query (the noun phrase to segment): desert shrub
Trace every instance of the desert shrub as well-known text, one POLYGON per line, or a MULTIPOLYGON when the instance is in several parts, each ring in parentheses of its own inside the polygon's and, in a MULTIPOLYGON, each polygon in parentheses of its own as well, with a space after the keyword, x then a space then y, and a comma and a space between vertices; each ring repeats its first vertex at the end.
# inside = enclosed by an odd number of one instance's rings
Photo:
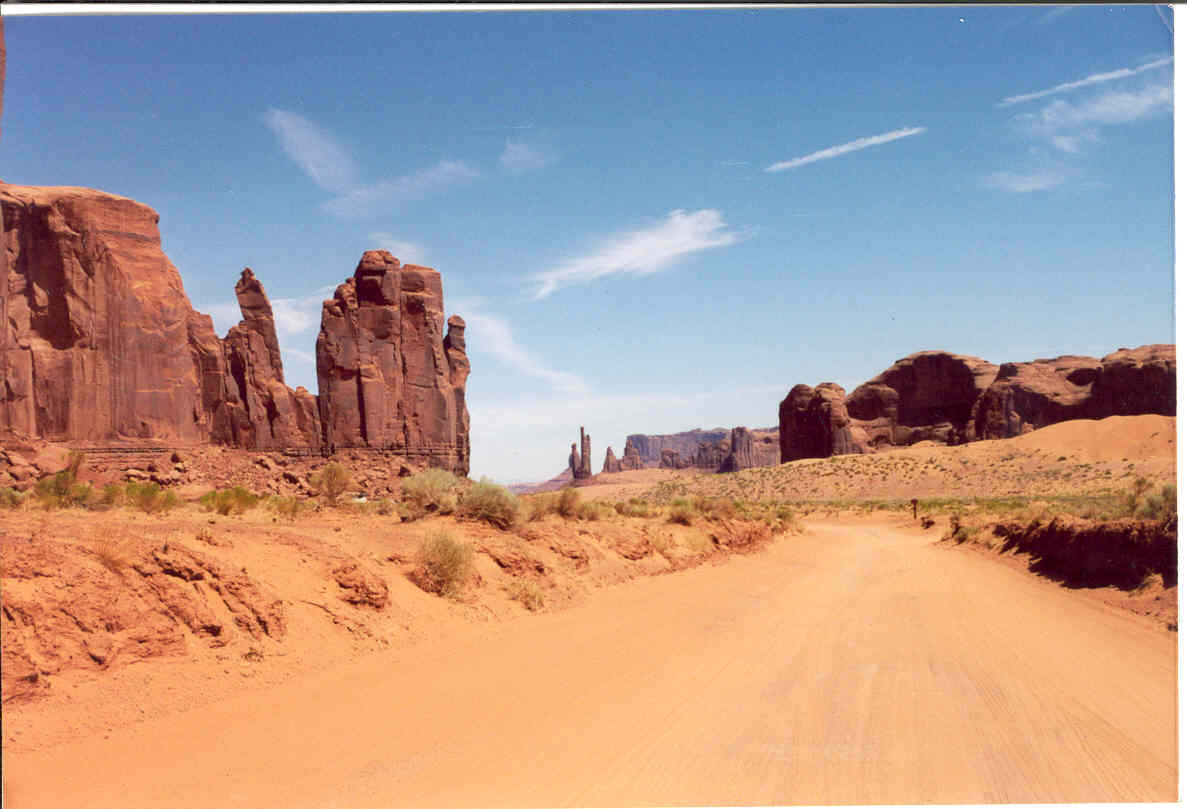
POLYGON ((205 511, 212 511, 222 515, 241 514, 256 506, 261 498, 243 487, 237 486, 229 489, 213 490, 202 496, 198 501, 205 511))
POLYGON ((538 611, 545 605, 542 591, 534 582, 515 580, 508 585, 506 589, 509 596, 530 611, 538 611))
POLYGON ((380 516, 391 516, 398 513, 398 505, 393 500, 386 498, 381 499, 370 502, 366 504, 366 510, 370 513, 376 514, 380 516))
POLYGON ((693 501, 693 508, 710 520, 722 521, 736 517, 737 509, 732 501, 724 498, 710 498, 698 495, 693 501))
POLYGON ((318 494, 330 505, 336 505, 339 499, 349 486, 351 482, 350 472, 342 464, 332 462, 327 464, 310 478, 310 484, 313 490, 318 494))
POLYGON ((403 483, 403 497, 414 518, 430 513, 449 514, 457 508, 457 497, 456 490, 461 480, 447 470, 432 468, 408 477, 403 483))
POLYGON ((691 526, 697 514, 696 510, 686 499, 680 498, 675 498, 669 507, 668 521, 674 523, 691 526))
POLYGON ((279 516, 289 520, 294 521, 309 508, 308 504, 300 498, 293 496, 288 497, 280 496, 271 496, 267 502, 267 507, 279 516))
POLYGON ((1133 483, 1130 492, 1126 494, 1125 505, 1125 509, 1129 515, 1136 515, 1143 504, 1143 497, 1148 490, 1152 488, 1152 484, 1146 477, 1139 477, 1133 483))
POLYGON ((948 538, 958 543, 963 543, 972 538, 973 532, 970 526, 963 524, 960 514, 952 514, 950 517, 950 528, 948 538))
POLYGON ((925 515, 921 520, 921 524, 922 528, 927 529, 931 528, 935 523, 935 519, 928 515, 925 515))
POLYGON ((85 457, 84 453, 77 451, 70 451, 67 464, 62 470, 38 480, 34 487, 34 495, 42 506, 46 508, 84 507, 88 504, 92 492, 89 485, 78 484, 77 477, 85 457))
POLYGON ((10 487, 2 487, 0 490, 0 508, 16 508, 20 506, 24 499, 23 495, 10 487))
POLYGON ((542 519, 549 514, 555 512, 556 497, 551 495, 542 494, 533 496, 529 498, 523 498, 526 508, 526 521, 533 522, 542 519))
POLYGON ((767 522, 775 533, 782 533, 790 531, 798 532, 803 529, 794 509, 790 506, 786 505, 780 505, 775 508, 767 518, 767 522))
POLYGON ((647 501, 640 498, 631 498, 630 500, 616 503, 614 507, 617 513, 629 517, 650 517, 654 516, 654 509, 647 501))
POLYGON ((125 495, 123 487, 116 483, 107 483, 103 487, 94 504, 95 507, 101 509, 107 509, 119 506, 124 500, 125 495))
POLYGON ((575 488, 566 488, 560 492, 555 501, 555 509, 558 514, 566 519, 572 519, 577 517, 581 502, 581 497, 579 491, 575 488))
POLYGON ((607 507, 600 503, 587 501, 579 504, 574 515, 578 520, 587 521, 599 521, 603 516, 607 507))
POLYGON ((1164 522, 1177 517, 1177 488, 1173 483, 1164 486, 1160 492, 1149 496, 1136 510, 1137 516, 1147 519, 1154 519, 1164 522))
POLYGON ((135 482, 130 482, 125 485, 124 490, 126 501, 131 505, 149 514, 155 514, 165 512, 179 505, 179 501, 175 493, 152 482, 145 483, 135 482))
POLYGON ((452 597, 458 593, 470 574, 473 566, 473 550, 471 546, 457 540, 447 532, 439 532, 429 536, 423 541, 417 556, 417 567, 414 573, 417 582, 423 589, 443 596, 452 597))
POLYGON ((480 482, 473 484, 462 497, 458 506, 458 511, 461 516, 470 519, 484 521, 503 530, 507 530, 513 527, 518 518, 519 510, 518 498, 507 489, 483 478, 480 482))

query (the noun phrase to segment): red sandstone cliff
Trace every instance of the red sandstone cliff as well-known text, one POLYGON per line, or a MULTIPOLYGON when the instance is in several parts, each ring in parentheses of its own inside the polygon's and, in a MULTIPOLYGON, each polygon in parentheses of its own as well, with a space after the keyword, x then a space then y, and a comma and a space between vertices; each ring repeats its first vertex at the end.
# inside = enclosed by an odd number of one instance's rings
POLYGON ((470 367, 464 351, 464 320, 451 318, 450 335, 443 334, 443 298, 440 274, 433 269, 402 264, 387 251, 369 251, 363 254, 353 276, 337 287, 333 299, 325 301, 317 347, 320 413, 324 442, 332 449, 363 447, 391 450, 464 475, 468 473, 468 415, 464 401, 464 383, 470 367))
POLYGON ((250 449, 371 447, 409 456, 414 465, 433 464, 466 475, 469 464, 469 419, 463 396, 470 366, 465 352, 464 321, 454 316, 443 336, 441 281, 434 269, 405 266, 383 251, 365 254, 355 275, 325 304, 317 351, 322 397, 286 386, 271 304, 251 269, 245 269, 235 288, 243 319, 220 340, 209 317, 192 310, 178 272, 161 250, 157 213, 141 203, 88 188, 0 186, 5 244, 0 265, 0 435, 82 443, 151 442, 168 445, 215 443, 250 449))

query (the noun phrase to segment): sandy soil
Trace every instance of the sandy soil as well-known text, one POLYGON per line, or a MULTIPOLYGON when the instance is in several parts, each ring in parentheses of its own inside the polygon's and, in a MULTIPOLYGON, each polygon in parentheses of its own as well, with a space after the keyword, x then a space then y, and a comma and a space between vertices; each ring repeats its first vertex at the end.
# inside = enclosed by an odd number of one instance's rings
MULTIPOLYGON (((400 647, 355 654, 336 647, 334 665, 186 710, 184 698, 137 721, 112 716, 107 727, 49 741, 71 712, 48 704, 5 713, 5 727, 27 741, 3 746, 5 804, 13 806, 479 806, 1116 801, 1172 801, 1177 798, 1176 633, 963 548, 950 546, 896 517, 811 523, 804 535, 785 535, 762 553, 597 590, 569 609, 490 622, 466 620, 444 609, 430 636, 400 647)), ((144 693, 200 691, 204 685, 155 663, 144 693)), ((74 711, 100 704, 84 693, 74 711)), ((104 680, 131 676, 135 665, 104 680)))

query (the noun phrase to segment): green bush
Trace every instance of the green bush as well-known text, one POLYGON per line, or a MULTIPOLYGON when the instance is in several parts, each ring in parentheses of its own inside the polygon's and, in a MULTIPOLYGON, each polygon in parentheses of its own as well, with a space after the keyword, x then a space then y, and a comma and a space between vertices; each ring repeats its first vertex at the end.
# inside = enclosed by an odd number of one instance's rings
POLYGON ((432 468, 411 476, 404 480, 402 487, 404 499, 414 518, 431 513, 444 514, 451 514, 457 508, 457 497, 456 490, 461 480, 447 470, 432 468))
POLYGON ((580 504, 577 508, 575 515, 577 519, 584 521, 597 521, 601 519, 607 507, 600 503, 587 501, 580 504))
POLYGON ((342 465, 335 462, 330 462, 310 478, 310 484, 314 491, 322 497, 330 505, 336 505, 339 499, 349 486, 351 482, 350 472, 342 465))
POLYGON ((1177 517, 1177 488, 1173 483, 1164 486, 1159 493, 1147 497, 1140 507, 1136 509, 1137 516, 1147 519, 1154 519, 1164 522, 1177 517))
POLYGON ((0 508, 16 508, 20 506, 24 499, 23 495, 10 487, 4 487, 0 489, 0 508))
POLYGON ((67 466, 58 472, 38 480, 34 488, 34 495, 44 508, 83 507, 88 505, 93 493, 90 486, 85 484, 78 484, 77 477, 85 457, 84 453, 72 450, 68 455, 67 466))
POLYGON ((237 486, 229 489, 213 490, 204 495, 198 501, 204 510, 216 512, 221 515, 241 514, 256 506, 261 498, 243 487, 237 486))
POLYGON ((530 522, 539 520, 551 513, 555 513, 556 509, 556 496, 545 494, 541 494, 528 497, 522 498, 527 507, 527 512, 526 519, 530 522))
POLYGON ((165 512, 179 505, 179 501, 175 493, 152 482, 146 483, 130 482, 125 485, 125 498, 129 504, 149 514, 155 514, 165 512))
POLYGON ((462 497, 458 506, 458 515, 470 519, 484 521, 503 530, 507 530, 514 526, 518 518, 519 512, 518 498, 508 490, 484 478, 480 482, 473 484, 462 497))
POLYGON ((109 509, 120 505, 124 500, 125 495, 124 488, 116 483, 108 483, 103 486, 102 491, 95 504, 99 509, 109 509))
POLYGON ((422 544, 417 557, 417 567, 414 573, 414 577, 422 588, 430 592, 449 597, 457 595, 469 576, 473 566, 473 547, 455 539, 447 532, 438 532, 427 537, 422 544))

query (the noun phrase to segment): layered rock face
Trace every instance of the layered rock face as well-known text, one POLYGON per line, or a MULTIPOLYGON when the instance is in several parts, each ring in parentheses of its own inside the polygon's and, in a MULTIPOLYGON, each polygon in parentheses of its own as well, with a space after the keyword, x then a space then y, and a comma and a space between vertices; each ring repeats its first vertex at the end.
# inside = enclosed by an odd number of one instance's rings
POLYGON ((624 454, 621 463, 622 470, 635 470, 645 468, 641 456, 637 447, 628 439, 624 450, 624 454))
POLYGON ((728 438, 729 432, 725 430, 703 430, 697 429, 674 434, 657 435, 632 434, 627 437, 627 444, 635 447, 644 466, 656 466, 661 464, 663 450, 667 449, 675 451, 684 461, 694 459, 701 443, 714 444, 728 438))
POLYGON ((847 414, 863 428, 874 446, 903 446, 925 440, 958 443, 972 438, 971 416, 974 404, 996 377, 998 368, 986 360, 936 351, 924 351, 900 360, 881 374, 854 390, 846 400, 847 414))
POLYGON ((414 265, 403 265, 387 251, 368 251, 363 255, 353 276, 337 287, 333 299, 324 302, 321 327, 317 340, 317 365, 322 438, 331 451, 349 447, 364 447, 394 451, 465 476, 468 472, 468 415, 464 401, 464 384, 470 367, 464 351, 464 322, 459 318, 451 319, 450 334, 443 334, 443 298, 440 275, 434 270, 414 265))
MULTIPOLYGON (((212 415, 200 393, 199 374, 190 350, 192 329, 199 340, 218 339, 204 332, 185 293, 179 273, 162 252, 155 210, 128 199, 83 188, 0 185, 0 206, 3 212, 6 261, 0 268, 0 430, 56 441, 142 439, 187 443, 209 440, 212 415)), ((217 365, 216 343, 208 342, 213 364, 217 365)))
POLYGON ((247 268, 235 288, 243 319, 220 340, 209 316, 193 311, 177 271, 161 251, 157 212, 139 202, 89 189, 0 185, 4 238, 0 267, 0 434, 60 442, 150 442, 169 446, 214 443, 249 449, 368 447, 399 452, 418 465, 431 464, 467 475, 469 463, 469 419, 463 395, 469 371, 462 319, 453 317, 444 336, 440 276, 429 268, 404 266, 384 251, 365 253, 355 273, 325 305, 317 355, 322 397, 286 386, 271 305, 258 278, 247 268))
POLYGON ((913 354, 858 388, 846 399, 842 388, 827 382, 813 390, 804 384, 793 387, 780 406, 780 444, 782 461, 871 451, 929 440, 951 443, 1010 437, 1065 420, 1143 414, 1175 415, 1175 353, 1173 345, 1151 345, 1133 349, 1122 349, 1101 359, 1071 355, 996 366, 978 358, 931 351, 913 354))
POLYGON ((736 427, 731 432, 729 453, 720 466, 718 471, 725 473, 738 471, 756 466, 753 435, 746 427, 736 427))

